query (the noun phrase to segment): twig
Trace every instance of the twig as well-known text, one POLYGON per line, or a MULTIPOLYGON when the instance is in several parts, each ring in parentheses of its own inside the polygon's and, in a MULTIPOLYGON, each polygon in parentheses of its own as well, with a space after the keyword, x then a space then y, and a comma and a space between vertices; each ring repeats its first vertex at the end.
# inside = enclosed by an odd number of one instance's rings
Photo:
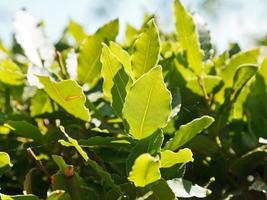
POLYGON ((36 155, 31 148, 27 148, 27 151, 28 153, 33 159, 36 163, 36 164, 39 168, 42 172, 43 171, 46 176, 47 176, 50 180, 51 176, 47 170, 44 166, 41 160, 38 159, 36 155))

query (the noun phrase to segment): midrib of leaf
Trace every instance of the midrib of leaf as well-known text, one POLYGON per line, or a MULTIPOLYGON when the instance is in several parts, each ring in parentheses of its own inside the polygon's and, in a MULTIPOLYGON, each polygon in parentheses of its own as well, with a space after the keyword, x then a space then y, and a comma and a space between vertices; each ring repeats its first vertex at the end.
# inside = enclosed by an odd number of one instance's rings
POLYGON ((142 119, 139 132, 139 139, 143 131, 143 128, 146 117, 150 102, 152 91, 154 87, 154 86, 153 84, 149 91, 148 100, 147 98, 146 106, 143 117, 142 118, 142 119))
MULTIPOLYGON (((149 55, 148 57, 149 51, 146 51, 145 60, 144 66, 142 74, 144 74, 146 71, 147 66, 147 62, 149 55)), ((149 50, 150 48, 151 39, 149 36, 148 45, 147 43, 147 48, 145 49, 149 50)))
POLYGON ((98 55, 94 60, 91 66, 92 66, 88 71, 86 74, 85 78, 83 79, 82 83, 85 83, 86 80, 89 76, 93 69, 94 69, 97 62, 101 54, 98 53, 98 55))

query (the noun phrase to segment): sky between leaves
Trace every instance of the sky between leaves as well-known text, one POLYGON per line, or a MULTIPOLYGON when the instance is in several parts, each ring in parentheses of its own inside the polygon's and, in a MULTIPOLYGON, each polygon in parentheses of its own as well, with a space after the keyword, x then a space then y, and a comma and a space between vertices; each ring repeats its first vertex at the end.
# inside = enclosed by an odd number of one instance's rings
MULTIPOLYGON (((137 0, 133 1, 129 0, 62 0, 41 0, 37 2, 36 0, 0 0, 0 37, 6 44, 10 44, 13 31, 13 26, 12 21, 16 11, 22 8, 26 8, 32 15, 39 19, 43 19, 46 26, 46 32, 54 41, 58 39, 67 23, 70 18, 82 24, 89 33, 93 33, 99 26, 108 21, 117 17, 120 19, 121 30, 119 36, 119 40, 123 39, 126 21, 137 27, 141 25, 143 20, 143 16, 145 12, 156 14, 159 18, 160 28, 171 32, 174 28, 173 21, 172 0, 137 0)), ((181 0, 191 12, 197 12, 208 24, 212 35, 212 39, 215 43, 220 51, 227 47, 229 41, 236 41, 240 42, 242 47, 246 49, 253 45, 253 39, 267 34, 267 24, 265 20, 267 17, 267 5, 266 0, 181 0)))

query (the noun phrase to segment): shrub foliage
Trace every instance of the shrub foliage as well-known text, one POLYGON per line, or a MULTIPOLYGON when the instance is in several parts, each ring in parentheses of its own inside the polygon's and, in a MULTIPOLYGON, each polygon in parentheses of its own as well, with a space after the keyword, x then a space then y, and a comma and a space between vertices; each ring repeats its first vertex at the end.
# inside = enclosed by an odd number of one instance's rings
POLYGON ((13 46, 9 49, 0 44, 0 193, 2 200, 72 199, 76 200, 91 199, 159 199, 170 200, 181 198, 238 199, 264 199, 266 191, 267 169, 266 157, 267 139, 267 59, 260 59, 260 48, 242 52, 237 43, 233 44, 220 55, 210 41, 210 36, 206 26, 195 22, 192 16, 178 0, 174 0, 175 32, 167 34, 158 29, 156 21, 153 16, 146 17, 143 26, 137 29, 128 24, 124 41, 119 43, 115 41, 119 30, 119 21, 115 19, 102 26, 93 34, 89 34, 76 22, 70 21, 61 38, 56 44, 52 44, 43 31, 43 24, 24 11, 19 11, 14 20, 15 38, 13 46))

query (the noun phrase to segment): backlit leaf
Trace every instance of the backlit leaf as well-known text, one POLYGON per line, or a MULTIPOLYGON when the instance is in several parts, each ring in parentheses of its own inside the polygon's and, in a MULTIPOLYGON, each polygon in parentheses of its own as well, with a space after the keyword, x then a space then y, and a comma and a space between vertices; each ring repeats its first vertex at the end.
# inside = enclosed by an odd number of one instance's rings
POLYGON ((132 136, 137 139, 141 139, 146 137, 150 135, 159 128, 163 128, 167 123, 168 119, 171 114, 171 100, 172 98, 170 93, 166 87, 163 80, 162 74, 162 70, 160 66, 154 68, 137 80, 134 84, 130 89, 126 97, 124 106, 123 111, 123 116, 127 121, 130 127, 129 131, 132 136))
POLYGON ((129 176, 128 179, 134 183, 136 187, 143 187, 147 185, 160 179, 161 177, 159 169, 160 167, 160 163, 158 159, 151 156, 150 154, 146 153, 141 155, 135 160, 135 161, 129 176))
POLYGON ((121 64, 110 50, 108 46, 104 44, 103 45, 102 52, 100 60, 101 60, 102 66, 101 75, 103 78, 104 79, 103 84, 103 92, 108 99, 111 100, 112 96, 111 94, 111 90, 114 84, 113 81, 113 79, 121 67, 121 64))
POLYGON ((177 152, 173 152, 169 150, 165 150, 161 152, 161 158, 160 160, 161 164, 161 168, 168 168, 173 166, 179 163, 183 163, 192 162, 193 160, 193 155, 190 149, 186 148, 184 149, 182 149, 177 152))
POLYGON ((49 77, 43 76, 38 76, 40 82, 44 85, 44 89, 50 97, 51 98, 68 112, 74 116, 81 119, 85 121, 89 121, 90 119, 90 115, 88 110, 85 106, 86 97, 85 96, 83 92, 81 87, 78 85, 76 81, 72 80, 65 80, 58 82, 51 81, 49 77))
POLYGON ((181 3, 180 0, 175 0, 174 3, 174 9, 176 24, 176 29, 177 39, 184 51, 186 52, 187 60, 191 69, 195 72, 196 75, 201 75, 204 69, 203 70, 204 67, 202 62, 203 58, 203 51, 201 50, 199 41, 194 22, 192 17, 185 9, 181 3))
POLYGON ((132 55, 132 69, 135 77, 138 78, 147 72, 157 64, 159 58, 160 48, 160 43, 158 30, 155 23, 153 19, 147 23, 147 27, 145 28, 144 32, 141 33, 138 38, 135 42, 133 47, 134 51, 132 55))
POLYGON ((212 117, 208 116, 203 116, 200 118, 194 119, 194 120, 186 124, 181 126, 178 131, 176 131, 174 135, 166 144, 164 148, 165 149, 174 151, 185 144, 189 141, 194 137, 205 129, 209 127, 214 121, 214 120, 212 117))
POLYGON ((9 85, 21 85, 24 83, 25 77, 20 69, 18 65, 10 60, 5 60, 0 63, 0 82, 2 82, 9 85))
POLYGON ((118 20, 114 20, 98 29, 96 33, 95 34, 88 37, 83 41, 80 48, 80 52, 78 58, 78 81, 81 85, 86 83, 91 87, 93 87, 99 79, 100 77, 101 66, 100 59, 102 46, 102 42, 104 42, 107 40, 115 40, 116 37, 118 33, 118 20))

